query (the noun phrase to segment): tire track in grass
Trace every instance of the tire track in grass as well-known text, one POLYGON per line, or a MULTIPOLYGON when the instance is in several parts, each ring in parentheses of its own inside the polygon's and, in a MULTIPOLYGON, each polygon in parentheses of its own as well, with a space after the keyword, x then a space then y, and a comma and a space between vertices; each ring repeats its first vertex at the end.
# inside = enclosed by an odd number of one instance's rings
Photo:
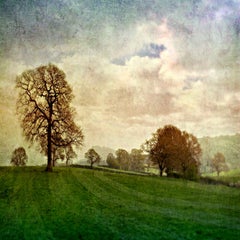
POLYGON ((82 207, 80 202, 77 203, 76 195, 71 190, 69 183, 67 183, 66 179, 71 178, 66 170, 57 169, 52 173, 50 175, 49 182, 49 186, 51 194, 51 199, 53 200, 51 208, 51 229, 56 239, 77 239, 78 237, 77 229, 74 229, 73 224, 69 224, 72 223, 72 219, 77 219, 79 215, 75 210, 75 205, 82 207))
MULTIPOLYGON (((211 213, 204 211, 206 207, 206 204, 199 205, 198 203, 191 202, 177 199, 177 201, 173 199, 165 198, 158 198, 154 199, 154 196, 150 196, 147 194, 134 190, 114 181, 102 173, 98 172, 94 172, 94 177, 98 179, 96 182, 100 187, 104 187, 106 191, 112 192, 117 191, 121 197, 123 192, 126 196, 124 200, 129 199, 127 204, 131 204, 135 200, 135 208, 137 205, 139 209, 144 210, 148 210, 152 214, 160 214, 165 217, 168 217, 182 220, 191 222, 194 220, 195 223, 204 224, 208 223, 214 225, 212 226, 225 227, 227 219, 229 222, 229 216, 226 216, 221 213, 214 212, 219 209, 220 205, 215 205, 215 211, 213 208, 213 204, 209 204, 209 208, 211 209, 211 213)), ((228 228, 231 229, 240 229, 239 218, 235 217, 231 217, 233 225, 232 227, 229 223, 228 228)), ((85 174, 85 178, 89 177, 89 174, 85 174)), ((99 198, 103 197, 100 194, 99 198)))
POLYGON ((40 170, 42 171, 37 171, 34 175, 32 186, 33 191, 32 192, 32 198, 34 203, 34 207, 38 217, 41 224, 42 229, 39 234, 39 239, 56 239, 52 230, 51 225, 52 216, 54 212, 52 208, 53 204, 53 197, 52 192, 50 187, 50 183, 51 173, 44 172, 46 171, 42 169, 40 170))
MULTIPOLYGON (((134 189, 118 182, 112 179, 109 174, 95 174, 103 184, 108 185, 114 188, 120 189, 125 192, 131 192, 136 198, 141 200, 148 201, 154 205, 165 204, 165 207, 178 208, 184 212, 181 213, 184 213, 186 209, 191 208, 195 211, 193 213, 190 217, 190 220, 195 219, 198 221, 200 216, 203 216, 203 222, 206 217, 207 213, 209 218, 209 211, 211 211, 211 217, 218 220, 218 223, 223 222, 220 224, 225 225, 225 216, 222 212, 223 210, 228 213, 228 222, 230 217, 231 217, 232 221, 236 226, 239 222, 240 227, 240 219, 238 214, 236 211, 236 207, 231 205, 223 205, 219 203, 212 203, 196 201, 192 201, 183 199, 179 199, 170 198, 155 196, 151 194, 147 194, 134 189), (221 209, 221 213, 218 214, 219 209, 221 209), (230 215, 231 211, 231 216, 230 215)), ((240 215, 240 206, 238 209, 240 215)))
MULTIPOLYGON (((84 174, 84 173, 76 175, 76 171, 72 174, 75 175, 77 180, 81 182, 88 190, 89 191, 100 201, 104 203, 105 207, 111 206, 111 211, 116 212, 124 210, 131 213, 133 216, 142 212, 143 214, 147 213, 154 217, 163 215, 164 211, 164 209, 160 209, 159 207, 153 206, 143 202, 137 201, 135 201, 135 199, 130 192, 124 192, 120 191, 123 189, 120 189, 114 192, 113 189, 109 189, 105 184, 105 186, 100 182, 96 181, 97 178, 93 176, 89 176, 89 174, 84 174)), ((169 210, 165 208, 165 213, 168 213, 165 215, 169 216, 169 212, 174 213, 169 210)))
POLYGON ((125 194, 129 198, 139 201, 143 203, 147 202, 151 204, 151 206, 157 204, 155 205, 164 204, 169 204, 165 206, 167 207, 177 207, 175 206, 181 207, 186 205, 190 203, 192 204, 193 203, 185 200, 180 200, 176 201, 175 199, 171 198, 161 197, 157 197, 151 194, 147 194, 133 189, 111 179, 111 177, 107 177, 106 175, 97 173, 93 175, 95 176, 94 177, 98 179, 98 184, 99 182, 101 186, 103 186, 110 191, 112 191, 118 193, 120 192, 125 194))
POLYGON ((41 192, 41 190, 35 188, 35 183, 37 182, 41 182, 41 179, 42 171, 36 171, 32 168, 30 168, 28 173, 24 176, 24 177, 28 176, 29 177, 24 179, 23 188, 26 191, 23 191, 23 196, 21 196, 25 199, 23 200, 24 204, 22 207, 24 208, 23 211, 26 216, 24 218, 24 223, 25 235, 24 233, 25 239, 54 239, 50 231, 48 231, 48 226, 46 225, 41 211, 39 211, 39 201, 38 197, 41 192))
MULTIPOLYGON (((119 175, 117 179, 111 174, 81 169, 57 169, 52 173, 41 172, 38 168, 18 169, 10 170, 6 176, 6 182, 2 179, 4 187, 0 184, 0 189, 12 188, 8 194, 8 198, 0 199, 0 206, 3 207, 0 211, 6 219, 0 225, 0 239, 105 239, 159 239, 160 235, 162 239, 215 239, 219 238, 230 239, 239 239, 236 237, 239 232, 239 221, 234 223, 231 232, 229 226, 234 219, 226 218, 225 226, 218 223, 208 225, 209 221, 202 223, 203 217, 195 223, 195 219, 199 214, 193 215, 194 219, 191 222, 182 216, 177 216, 183 210, 177 206, 174 208, 163 201, 158 204, 158 201, 161 197, 157 188, 157 198, 155 199, 151 191, 142 192, 139 186, 142 182, 141 178, 130 179, 130 186, 127 182, 129 178, 119 175), (139 187, 134 189, 134 184, 139 187), (148 195, 153 198, 150 201, 148 195), (178 214, 174 215, 174 210, 178 214), (36 231, 36 224, 38 228, 36 231)), ((229 192, 223 188, 225 195, 229 192)), ((181 192, 178 197, 183 195, 181 192)))
MULTIPOLYGON (((110 186, 114 189, 116 190, 121 189, 122 192, 130 193, 134 196, 145 201, 151 201, 151 204, 158 203, 167 203, 171 207, 175 206, 182 207, 189 205, 192 207, 200 207, 201 212, 206 207, 213 209, 213 210, 218 209, 223 206, 219 204, 205 203, 204 206, 199 206, 199 202, 194 202, 189 200, 181 199, 176 199, 172 197, 172 198, 156 195, 156 196, 151 193, 143 193, 142 191, 136 190, 121 183, 117 182, 110 177, 110 174, 108 178, 106 175, 102 174, 96 174, 95 176, 105 185, 110 186)), ((231 209, 231 206, 226 206, 227 210, 231 209)))
MULTIPOLYGON (((200 188, 200 190, 204 190, 206 196, 210 196, 211 200, 214 200, 215 202, 208 202, 202 201, 195 197, 193 198, 189 198, 193 201, 182 199, 178 198, 172 201, 168 197, 163 199, 168 200, 164 202, 171 203, 171 207, 178 208, 183 208, 182 215, 185 216, 185 210, 188 211, 189 207, 192 211, 188 218, 184 219, 190 222, 196 222, 202 224, 212 224, 212 226, 216 226, 224 229, 233 230, 240 230, 240 220, 239 216, 240 212, 240 205, 232 204, 227 205, 225 201, 222 203, 215 203, 216 201, 216 194, 220 194, 218 189, 217 192, 211 190, 211 195, 209 188, 213 187, 207 185, 203 187, 197 183, 187 182, 185 191, 193 188, 196 192, 196 187, 200 188), (226 222, 228 222, 228 226, 226 228, 226 222)), ((231 200, 232 193, 234 193, 235 199, 238 199, 239 193, 238 189, 230 189, 223 186, 219 186, 224 192, 222 197, 227 200, 231 200)), ((133 192, 138 195, 139 193, 133 189, 131 184, 130 187, 133 192)), ((202 196, 203 192, 199 190, 198 194, 202 196)), ((105 178, 111 181, 116 182, 111 178, 105 178)), ((163 198, 156 197, 158 201, 163 198)), ((138 183, 137 186, 141 186, 138 183)), ((206 198, 207 200, 210 198, 206 198)))
POLYGON ((4 179, 4 178, 8 173, 9 175, 10 169, 10 167, 0 167, 0 182, 3 183, 2 179, 4 179))
MULTIPOLYGON (((173 219, 176 219, 184 225, 189 226, 195 226, 194 229, 201 229, 200 225, 204 229, 208 228, 213 229, 210 231, 222 232, 223 235, 227 230, 233 237, 234 235, 232 231, 240 231, 240 219, 236 215, 233 217, 227 216, 229 215, 223 214, 220 209, 220 213, 213 211, 218 210, 218 207, 222 207, 222 205, 214 204, 208 204, 210 209, 214 205, 216 209, 211 209, 211 214, 207 211, 201 211, 205 209, 204 203, 199 206, 198 203, 194 204, 194 208, 190 206, 191 213, 186 216, 189 211, 189 206, 185 206, 185 209, 179 209, 177 203, 172 205, 173 212, 169 210, 169 214, 165 211, 161 211, 160 214, 169 219, 170 222, 173 222, 173 219), (179 214, 175 215, 177 211, 179 214), (229 219, 231 220, 229 224, 229 219), (228 223, 226 226, 226 221, 228 223)), ((111 185, 113 188, 120 189, 121 193, 124 189, 124 191, 129 193, 134 192, 135 196, 139 196, 139 192, 132 189, 127 189, 129 188, 124 185, 122 188, 122 184, 116 186, 116 182, 112 180, 109 174, 97 173, 94 175, 100 179, 98 180, 106 180, 101 182, 97 181, 100 185, 106 186, 111 185), (105 184, 109 182, 110 179, 111 184, 105 184)), ((147 200, 148 196, 144 193, 142 196, 147 200)), ((142 212, 142 207, 138 209, 142 212)), ((223 207, 227 207, 229 210, 228 206, 223 205, 223 207)), ((188 203, 188 201, 183 201, 184 203, 188 203)), ((234 211, 234 206, 231 210, 234 211)), ((236 233, 235 237, 238 234, 236 233)), ((156 210, 156 214, 158 214, 156 210)), ((151 215, 151 210, 150 213, 151 215)))
MULTIPOLYGON (((117 235, 120 236, 122 232, 132 232, 129 226, 131 226, 133 229, 136 228, 136 232, 138 231, 140 232, 147 228, 151 233, 158 231, 158 229, 154 227, 139 220, 135 213, 139 211, 135 206, 132 206, 132 201, 126 197, 122 196, 121 192, 117 191, 120 196, 114 195, 108 191, 97 184, 96 183, 96 179, 88 174, 92 172, 83 173, 86 171, 74 171, 72 173, 76 180, 75 183, 83 186, 92 196, 95 200, 97 205, 101 207, 100 214, 105 217, 100 217, 106 222, 107 230, 113 232, 117 232, 117 235), (141 228, 141 230, 138 229, 141 228)), ((144 235, 142 235, 140 239, 144 239, 144 235)), ((120 237, 116 239, 122 239, 120 237)), ((126 239, 131 239, 130 237, 126 239)))
POLYGON ((77 185, 74 183, 76 182, 70 171, 67 169, 62 169, 58 168, 52 173, 46 174, 45 185, 48 186, 48 193, 50 208, 44 198, 43 201, 44 202, 43 206, 38 206, 43 213, 45 222, 49 227, 54 239, 81 239, 83 235, 85 239, 96 239, 96 233, 87 229, 86 226, 92 229, 97 228, 94 225, 94 215, 99 213, 94 208, 97 206, 94 204, 90 204, 93 205, 89 207, 89 204, 92 200, 92 195, 87 194, 86 190, 77 183, 77 185))
MULTIPOLYGON (((39 172, 39 177, 40 182, 36 177, 36 181, 34 183, 34 197, 36 204, 37 209, 44 223, 45 228, 45 232, 44 234, 50 236, 46 238, 47 239, 60 239, 58 235, 59 228, 61 230, 61 225, 64 226, 64 221, 66 221, 63 216, 63 212, 67 211, 66 210, 66 206, 64 204, 65 200, 61 195, 61 189, 58 185, 63 184, 61 177, 59 177, 59 173, 55 171, 55 172, 51 173, 43 172, 39 172)), ((68 189, 64 188, 65 194, 68 189)), ((45 239, 45 237, 41 238, 45 239)))
POLYGON ((118 206, 121 206, 123 202, 125 203, 129 203, 128 197, 124 197, 122 193, 118 190, 117 193, 120 196, 115 195, 111 195, 106 186, 105 186, 100 183, 99 185, 97 177, 94 175, 89 175, 93 172, 90 172, 90 171, 86 173, 85 171, 79 172, 73 171, 72 173, 78 183, 79 184, 83 186, 98 202, 110 203, 110 201, 113 205, 113 209, 114 208, 118 206))
POLYGON ((5 167, 1 167, 0 170, 0 200, 1 208, 2 208, 1 204, 7 204, 9 200, 9 195, 12 193, 13 189, 13 181, 15 181, 11 178, 12 176, 11 172, 10 174, 10 169, 5 167))
POLYGON ((94 195, 87 190, 76 178, 73 174, 71 170, 65 170, 61 169, 62 175, 61 172, 58 179, 58 183, 54 182, 53 183, 56 188, 63 187, 56 192, 56 197, 58 194, 59 202, 68 203, 69 207, 66 206, 62 213, 61 218, 66 220, 69 222, 61 225, 61 229, 60 231, 62 236, 58 235, 59 239, 64 239, 64 233, 70 239, 83 238, 84 239, 98 239, 98 233, 104 234, 104 239, 113 239, 114 235, 110 229, 104 223, 103 212, 101 211, 102 207, 102 203, 97 200, 94 195), (73 236, 71 238, 68 236, 73 236))
MULTIPOLYGON (((178 229, 185 224, 183 221, 179 222, 179 218, 172 217, 173 212, 169 212, 165 214, 157 208, 152 207, 142 203, 135 203, 132 205, 132 200, 129 200, 130 196, 123 196, 122 192, 118 190, 118 195, 111 196, 111 203, 115 205, 114 208, 111 208, 113 220, 113 224, 116 229, 123 234, 118 235, 126 239, 156 239, 161 235, 167 237, 161 239, 193 239, 191 238, 186 238, 183 231, 178 229), (171 222, 171 224, 166 224, 166 222, 171 222), (134 231, 133 235, 129 234, 134 231), (119 203, 121 207, 119 209, 119 203), (148 234, 145 234, 147 230, 148 234), (182 234, 182 238, 180 237, 182 234)), ((108 196, 113 193, 107 189, 102 190, 103 185, 97 181, 93 172, 90 176, 89 172, 83 171, 81 175, 80 173, 74 172, 78 181, 82 178, 81 183, 85 185, 100 201, 102 201, 109 206, 109 199, 105 199, 103 193, 106 192, 108 196)))
MULTIPOLYGON (((44 226, 40 215, 37 210, 36 205, 33 200, 32 195, 33 197, 33 190, 32 185, 35 176, 29 169, 23 168, 21 170, 13 171, 11 174, 14 179, 12 183, 13 189, 9 201, 8 216, 11 220, 10 221, 11 227, 8 226, 8 232, 2 236, 2 239, 41 239, 40 237, 44 229, 44 226)), ((47 238, 51 239, 48 235, 47 238)))
POLYGON ((17 226, 16 216, 14 211, 12 211, 12 205, 13 199, 12 201, 12 196, 15 190, 14 187, 16 179, 16 175, 12 173, 8 167, 8 169, 4 168, 1 169, 2 173, 2 177, 6 176, 3 181, 1 178, 1 183, 0 190, 1 188, 0 208, 0 212, 1 216, 0 221, 0 235, 2 239, 16 239, 15 233, 13 233, 14 231, 18 233, 20 231, 17 227, 16 224, 17 226))
POLYGON ((48 230, 47 225, 46 225, 42 216, 42 212, 41 211, 40 212, 38 207, 39 201, 35 196, 39 196, 39 192, 35 188, 35 183, 40 180, 39 179, 39 173, 41 176, 41 172, 37 172, 32 170, 28 173, 28 179, 25 179, 23 198, 25 198, 24 203, 24 208, 23 210, 26 215, 24 219, 24 223, 25 235, 24 233, 25 239, 54 239, 52 235, 48 230))

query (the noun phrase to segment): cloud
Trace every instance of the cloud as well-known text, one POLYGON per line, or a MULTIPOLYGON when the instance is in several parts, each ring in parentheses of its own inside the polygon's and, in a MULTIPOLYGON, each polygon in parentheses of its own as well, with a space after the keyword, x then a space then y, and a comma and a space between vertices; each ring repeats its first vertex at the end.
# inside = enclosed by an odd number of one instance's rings
MULTIPOLYGON (((9 28, 9 32, 5 31, 3 39, 9 39, 6 46, 14 62, 1 59, 1 104, 6 105, 0 109, 9 114, 9 122, 15 122, 15 116, 13 111, 7 112, 15 98, 6 93, 3 89, 13 89, 15 75, 26 69, 51 62, 57 65, 66 73, 68 82, 72 86, 75 97, 73 103, 77 111, 76 120, 83 128, 86 138, 86 145, 106 145, 114 148, 138 146, 158 128, 168 124, 172 124, 197 135, 212 135, 239 132, 240 102, 239 95, 240 91, 239 44, 239 5, 238 1, 186 1, 179 3, 164 4, 160 1, 146 1, 126 3, 89 3, 85 2, 79 3, 75 0, 66 2, 60 1, 54 10, 55 3, 49 3, 49 16, 40 15, 46 13, 43 6, 15 10, 19 5, 18 3, 7 19, 4 14, 6 24, 9 28), (14 10, 17 14, 17 23, 26 34, 16 32, 14 16, 14 10), (41 20, 36 21, 37 15, 41 20)), ((13 132, 9 130, 9 136, 14 137, 13 132)), ((7 117, 1 125, 7 124, 7 117)))
POLYGON ((147 57, 145 56, 152 58, 158 58, 160 57, 160 53, 166 49, 167 48, 163 45, 159 45, 154 43, 150 43, 149 45, 145 45, 142 49, 139 50, 136 55, 142 57, 147 57))
POLYGON ((130 60, 131 58, 135 56, 142 57, 156 58, 160 58, 161 57, 161 53, 167 48, 162 44, 161 45, 153 43, 148 43, 150 44, 145 44, 141 49, 134 53, 130 55, 121 57, 121 58, 114 59, 111 61, 113 64, 122 65, 126 65, 126 62, 130 60))
POLYGON ((234 64, 239 60, 239 54, 233 54, 239 52, 239 43, 238 24, 240 6, 239 1, 210 1, 206 0, 204 1, 198 1, 196 4, 192 5, 193 9, 192 12, 186 13, 188 17, 184 17, 180 22, 175 15, 168 20, 169 27, 174 33, 174 42, 178 55, 179 59, 184 67, 187 69, 195 69, 197 70, 210 68, 221 69, 234 64), (187 29, 189 31, 184 31, 183 29, 187 29))
MULTIPOLYGON (((72 79, 76 84, 75 90, 79 93, 77 99, 82 99, 86 102, 81 119, 87 128, 87 135, 94 139, 97 133, 103 133, 105 128, 107 128, 107 134, 118 135, 122 132, 120 128, 137 132, 142 131, 142 138, 145 138, 146 132, 169 123, 174 124, 186 130, 199 135, 215 134, 223 128, 221 127, 209 127, 208 124, 215 121, 225 127, 225 132, 229 134, 237 123, 234 116, 239 116, 239 111, 237 106, 238 100, 233 101, 232 97, 233 91, 232 84, 226 85, 230 82, 237 82, 231 78, 231 68, 227 71, 218 71, 214 68, 194 69, 190 69, 182 63, 175 40, 175 34, 169 27, 167 19, 158 24, 142 25, 137 31, 139 36, 143 37, 142 39, 148 39, 149 36, 144 37, 144 32, 148 33, 152 31, 159 33, 154 36, 150 36, 154 42, 164 43, 165 49, 161 53, 159 58, 144 56, 148 54, 140 54, 132 56, 122 65, 117 65, 100 55, 96 57, 86 57, 77 55, 69 59, 69 70, 67 69, 72 79), (235 106, 228 111, 225 110, 229 105, 235 106), (93 104, 86 99, 95 99, 93 104), (229 101, 225 100, 225 95, 229 95, 229 101), (224 79, 227 73, 228 80, 224 79), (86 107, 92 110, 86 110, 86 107), (97 123, 97 129, 94 125, 97 123)), ((81 105, 82 100, 74 103, 81 105)), ((66 68, 66 61, 62 64, 66 68)), ((81 106, 79 106, 79 112, 81 112, 81 106)), ((136 138, 133 142, 138 142, 136 138)), ((239 84, 234 86, 238 88, 239 84)))

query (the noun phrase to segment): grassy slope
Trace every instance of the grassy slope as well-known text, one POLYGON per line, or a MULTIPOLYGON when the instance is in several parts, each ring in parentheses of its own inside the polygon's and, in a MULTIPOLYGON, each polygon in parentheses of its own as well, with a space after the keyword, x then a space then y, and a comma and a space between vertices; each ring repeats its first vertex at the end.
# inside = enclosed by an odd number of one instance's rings
POLYGON ((220 172, 220 174, 218 177, 216 172, 212 173, 207 173, 202 176, 210 177, 216 180, 220 180, 225 182, 228 183, 239 183, 240 185, 240 169, 234 169, 236 170, 232 170, 224 172, 220 172))
POLYGON ((74 168, 56 168, 54 173, 45 173, 42 168, 27 167, 29 168, 0 168, 0 239, 7 239, 169 239, 240 239, 240 190, 222 186, 203 185, 187 181, 154 177, 138 176, 74 168))

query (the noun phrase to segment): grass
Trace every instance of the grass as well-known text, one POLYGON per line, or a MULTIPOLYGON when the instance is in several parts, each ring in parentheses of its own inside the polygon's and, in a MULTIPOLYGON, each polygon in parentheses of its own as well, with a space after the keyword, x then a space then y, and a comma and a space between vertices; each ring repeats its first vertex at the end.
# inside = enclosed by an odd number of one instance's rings
POLYGON ((224 182, 231 185, 238 185, 236 186, 240 187, 240 169, 236 169, 232 170, 224 172, 220 172, 220 173, 218 177, 216 172, 212 173, 210 173, 203 175, 206 177, 210 177, 215 180, 224 182))
POLYGON ((206 185, 179 179, 174 179, 109 172, 78 168, 55 168, 53 173, 43 172, 44 168, 36 167, 26 167, 22 168, 2 167, 0 171, 0 239, 7 239, 169 239, 240 239, 240 189, 217 185, 206 185))

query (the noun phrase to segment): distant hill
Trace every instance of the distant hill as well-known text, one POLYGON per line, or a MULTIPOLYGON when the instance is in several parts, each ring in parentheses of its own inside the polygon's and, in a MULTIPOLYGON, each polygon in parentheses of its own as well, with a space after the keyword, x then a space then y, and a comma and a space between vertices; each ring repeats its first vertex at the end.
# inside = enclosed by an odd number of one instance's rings
POLYGON ((106 159, 108 154, 110 153, 115 154, 115 150, 111 148, 102 146, 93 146, 92 148, 100 155, 101 159, 100 165, 102 165, 106 164, 106 159))
POLYGON ((203 172, 207 172, 211 171, 210 164, 210 160, 214 155, 215 153, 219 152, 223 153, 226 159, 226 161, 230 169, 240 168, 240 134, 236 134, 234 135, 229 136, 208 137, 204 137, 199 139, 199 142, 201 145, 203 153, 201 160, 202 164, 201 168, 203 172))

